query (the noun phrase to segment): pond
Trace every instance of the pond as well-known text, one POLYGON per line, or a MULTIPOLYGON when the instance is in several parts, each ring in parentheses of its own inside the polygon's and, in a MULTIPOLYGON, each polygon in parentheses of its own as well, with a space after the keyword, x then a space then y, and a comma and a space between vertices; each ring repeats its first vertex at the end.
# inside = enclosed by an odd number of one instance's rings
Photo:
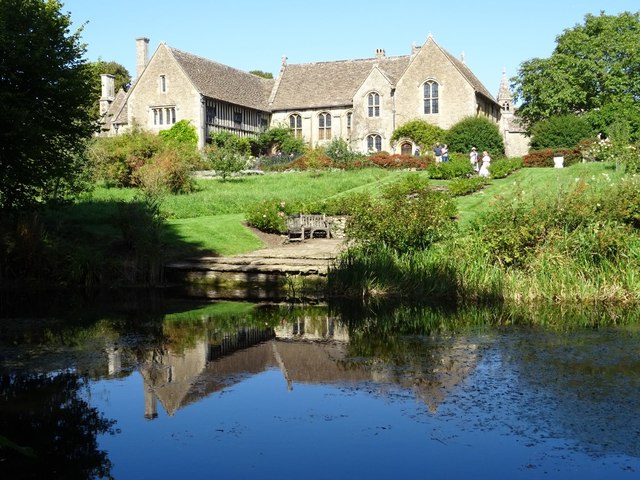
POLYGON ((400 305, 370 306, 336 305, 268 305, 178 299, 166 293, 90 299, 58 294, 33 298, 14 294, 0 296, 0 478, 8 478, 370 478, 577 478, 584 479, 640 477, 640 334, 637 313, 555 308, 515 311, 498 308, 448 308, 400 305))

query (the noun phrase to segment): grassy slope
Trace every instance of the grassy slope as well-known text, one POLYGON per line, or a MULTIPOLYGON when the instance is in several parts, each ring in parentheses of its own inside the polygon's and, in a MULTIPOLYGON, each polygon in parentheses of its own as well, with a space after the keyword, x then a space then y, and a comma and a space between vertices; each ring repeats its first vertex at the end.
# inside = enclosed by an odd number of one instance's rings
MULTIPOLYGON (((171 257, 188 255, 200 250, 209 251, 224 255, 235 254, 254 250, 263 246, 262 241, 243 225, 245 211, 248 206, 265 199, 277 199, 287 202, 296 201, 309 202, 344 194, 367 191, 375 195, 387 184, 408 173, 376 169, 327 172, 316 174, 307 172, 270 174, 222 182, 216 179, 198 181, 198 191, 188 195, 169 196, 162 203, 162 212, 168 219, 166 240, 172 251, 171 257)), ((565 185, 575 182, 576 178, 594 179, 605 175, 616 176, 610 166, 598 163, 579 164, 563 169, 544 168, 522 169, 504 179, 493 180, 485 189, 472 195, 458 198, 460 222, 464 225, 501 198, 509 198, 517 192, 524 192, 524 196, 554 195, 565 185)), ((136 191, 98 188, 93 194, 92 201, 129 200, 134 197, 136 191)), ((433 184, 447 184, 435 180, 433 184)))

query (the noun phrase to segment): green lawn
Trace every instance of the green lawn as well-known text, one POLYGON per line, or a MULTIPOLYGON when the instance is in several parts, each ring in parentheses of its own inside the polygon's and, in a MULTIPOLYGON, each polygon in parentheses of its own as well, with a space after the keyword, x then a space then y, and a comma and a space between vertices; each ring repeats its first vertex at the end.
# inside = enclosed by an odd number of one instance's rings
MULTIPOLYGON (((224 182, 218 179, 197 180, 197 191, 191 194, 167 196, 162 202, 161 210, 166 219, 165 242, 171 247, 173 257, 189 254, 204 250, 223 255, 235 254, 254 250, 263 246, 262 241, 243 225, 245 212, 249 206, 266 199, 275 199, 287 202, 313 202, 336 196, 359 192, 379 193, 385 186, 410 172, 371 168, 359 170, 343 171, 275 173, 234 179, 224 182)), ((532 198, 557 194, 563 187, 581 178, 591 182, 618 175, 612 167, 603 163, 576 164, 565 169, 543 168, 524 168, 503 179, 491 180, 490 184, 481 191, 467 196, 457 198, 460 222, 464 226, 479 213, 491 207, 492 203, 519 193, 532 198)), ((129 201, 135 197, 136 191, 132 189, 118 189, 99 187, 86 201, 86 205, 104 204, 113 206, 115 201, 129 201)), ((83 211, 83 201, 76 205, 79 211, 83 211)), ((433 184, 446 185, 446 181, 434 181, 433 184)))

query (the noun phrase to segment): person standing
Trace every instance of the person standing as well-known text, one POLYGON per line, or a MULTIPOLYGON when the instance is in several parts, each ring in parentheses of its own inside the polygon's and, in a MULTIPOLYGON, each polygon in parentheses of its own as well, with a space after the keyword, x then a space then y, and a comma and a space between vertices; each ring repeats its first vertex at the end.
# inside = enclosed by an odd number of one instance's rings
POLYGON ((488 177, 490 176, 490 172, 489 170, 491 159, 487 151, 484 151, 482 155, 481 166, 479 171, 479 175, 483 177, 488 177))
POLYGON ((477 174, 479 170, 478 155, 476 147, 474 145, 471 150, 469 157, 470 157, 470 163, 473 169, 477 174))
POLYGON ((442 149, 439 143, 436 143, 436 144, 433 150, 436 164, 438 164, 442 162, 442 149))
POLYGON ((448 145, 446 144, 445 143, 442 149, 442 162, 448 162, 449 160, 449 158, 448 145))

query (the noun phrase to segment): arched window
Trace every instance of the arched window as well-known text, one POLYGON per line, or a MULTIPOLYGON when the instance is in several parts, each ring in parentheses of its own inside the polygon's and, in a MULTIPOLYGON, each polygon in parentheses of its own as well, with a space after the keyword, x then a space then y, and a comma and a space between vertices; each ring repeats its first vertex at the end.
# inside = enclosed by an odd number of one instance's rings
POLYGON ((329 112, 320 113, 318 117, 319 133, 318 140, 331 140, 331 116, 329 112))
POLYGON ((424 114, 435 114, 439 113, 439 85, 434 81, 429 81, 424 84, 424 114))
POLYGON ((371 152, 374 151, 381 151, 382 149, 382 139, 380 135, 376 134, 371 134, 367 136, 367 151, 371 152))
POLYGON ((346 115, 346 129, 347 137, 351 137, 352 128, 353 114, 352 112, 348 112, 346 115))
POLYGON ((368 117, 380 117, 380 96, 377 92, 373 92, 368 95, 368 117))
POLYGON ((290 128, 295 138, 302 138, 302 117, 298 114, 291 114, 289 120, 290 128))

